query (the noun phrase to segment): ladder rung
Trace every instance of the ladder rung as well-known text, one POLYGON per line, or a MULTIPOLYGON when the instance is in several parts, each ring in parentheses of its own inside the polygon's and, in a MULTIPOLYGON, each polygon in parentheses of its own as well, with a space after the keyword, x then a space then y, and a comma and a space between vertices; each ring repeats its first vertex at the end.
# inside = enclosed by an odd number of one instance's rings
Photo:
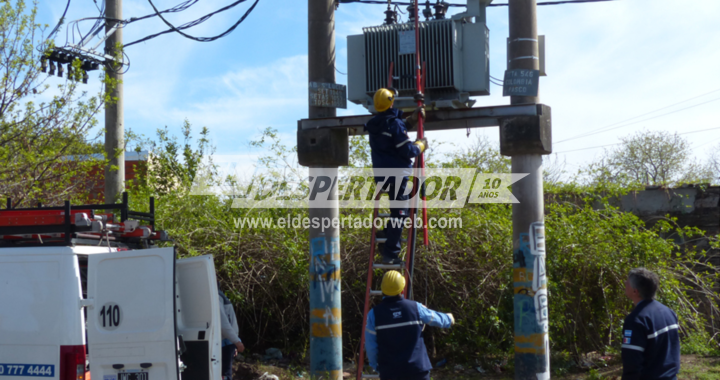
POLYGON ((405 267, 405 263, 403 262, 404 263, 394 264, 389 264, 373 263, 373 269, 401 269, 405 267))
POLYGON ((362 374, 362 378, 373 379, 377 379, 379 378, 379 374, 362 374))
POLYGON ((378 290, 371 290, 370 293, 371 296, 382 296, 382 291, 378 290))

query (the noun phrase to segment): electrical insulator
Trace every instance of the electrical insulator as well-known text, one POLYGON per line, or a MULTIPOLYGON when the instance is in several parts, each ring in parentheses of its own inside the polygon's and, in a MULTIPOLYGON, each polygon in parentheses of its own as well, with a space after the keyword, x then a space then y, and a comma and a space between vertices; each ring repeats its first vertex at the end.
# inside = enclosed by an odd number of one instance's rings
POLYGON ((86 84, 88 83, 88 79, 89 77, 87 71, 83 70, 82 73, 82 81, 85 85, 86 84))
POLYGON ((438 0, 436 4, 434 5, 435 11, 435 18, 436 20, 440 20, 445 19, 445 16, 449 7, 449 4, 443 1, 438 0))
POLYGON ((410 3, 412 4, 407 7, 408 17, 408 23, 409 23, 413 24, 415 21, 415 7, 413 4, 415 3, 410 3))
POLYGON ((393 11, 388 5, 388 9, 384 12, 386 14, 385 23, 386 25, 390 25, 398 23, 397 22, 397 12, 393 11))
POLYGON ((47 59, 43 58, 42 60, 41 58, 41 72, 46 73, 48 68, 47 59))
POLYGON ((62 64, 58 62, 58 69, 57 76, 59 77, 63 77, 64 73, 64 70, 62 64))
POLYGON ((50 61, 49 70, 49 75, 55 75, 56 66, 55 65, 53 61, 50 61))
POLYGON ((429 21, 433 16, 433 12, 430 6, 430 1, 428 0, 426 0, 425 8, 422 13, 425 18, 426 21, 429 21))

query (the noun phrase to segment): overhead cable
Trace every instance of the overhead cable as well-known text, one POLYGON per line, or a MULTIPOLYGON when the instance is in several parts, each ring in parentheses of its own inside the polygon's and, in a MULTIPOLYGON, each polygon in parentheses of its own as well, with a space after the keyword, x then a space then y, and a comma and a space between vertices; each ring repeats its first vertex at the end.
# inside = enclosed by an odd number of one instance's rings
POLYGON ((205 21, 214 15, 224 11, 246 1, 247 0, 239 0, 227 6, 193 21, 180 26, 176 27, 164 18, 154 5, 151 0, 148 0, 156 14, 164 23, 170 27, 168 30, 148 36, 124 45, 126 47, 154 38, 160 35, 172 32, 175 32, 189 39, 200 42, 210 42, 223 37, 232 32, 238 25, 244 21, 249 14, 253 11, 259 0, 256 0, 240 19, 226 31, 218 35, 211 37, 196 37, 182 32, 182 30, 195 26, 205 21))
POLYGON ((597 129, 588 132, 580 135, 556 142, 556 144, 568 141, 589 136, 596 133, 604 132, 608 128, 634 120, 657 112, 662 111, 680 104, 682 104, 695 99, 720 91, 720 88, 708 92, 667 106, 666 106, 625 120, 611 124, 607 126, 597 129))
MULTIPOLYGON (((186 1, 175 6, 159 12, 160 14, 169 13, 174 13, 183 11, 188 9, 200 0, 186 0, 186 1)), ((158 13, 152 13, 147 15, 135 18, 135 17, 130 18, 127 23, 130 23, 143 20, 149 18, 158 16, 158 13)))
MULTIPOLYGON (((538 6, 556 5, 578 3, 586 3, 601 2, 618 1, 616 0, 564 0, 560 1, 550 1, 537 3, 538 6)), ((386 5, 389 3, 387 1, 379 0, 340 0, 339 3, 354 3, 375 4, 379 4, 386 5)), ((415 5, 411 2, 399 2, 391 1, 390 4, 399 5, 415 5)), ((466 4, 446 3, 450 7, 466 7, 466 4)), ((501 3, 499 4, 489 4, 488 7, 508 6, 508 3, 501 3)))
MULTIPOLYGON (((579 138, 586 137, 614 130, 643 122, 651 120, 672 114, 682 111, 697 107, 702 105, 720 100, 720 98, 717 98, 704 102, 692 105, 687 107, 672 111, 662 114, 637 121, 625 124, 619 125, 615 127, 598 130, 594 132, 568 139, 562 140, 556 143, 565 142, 571 140, 579 138)), ((621 123, 617 123, 612 125, 622 124, 621 123)), ((636 117, 632 119, 639 118, 636 117)), ((658 111, 654 111, 653 113, 658 111)))
POLYGON ((61 17, 57 24, 48 36, 48 39, 52 38, 53 35, 57 32, 64 21, 68 10, 70 5, 71 0, 68 0, 67 4, 62 16, 61 17))
MULTIPOLYGON (((619 145, 623 143, 612 143, 614 144, 609 144, 598 146, 589 147, 570 150, 557 152, 553 152, 556 154, 563 153, 575 152, 578 151, 595 149, 605 147, 619 145)), ((714 127, 716 128, 711 128, 705 129, 686 132, 680 133, 674 133, 677 135, 682 135, 691 134, 709 131, 716 130, 720 129, 720 127, 714 127)))
MULTIPOLYGON (((103 21, 113 21, 118 23, 120 28, 135 22, 158 16, 157 13, 153 13, 138 17, 132 17, 126 20, 113 19, 105 17, 105 10, 104 1, 102 7, 97 7, 96 0, 94 0, 97 8, 100 13, 100 17, 88 17, 75 20, 71 22, 78 31, 82 37, 80 41, 85 41, 88 36, 96 37, 105 27, 103 21), (96 20, 95 24, 90 28, 89 32, 84 35, 80 32, 79 26, 79 22, 88 20, 96 20)), ((161 14, 182 12, 188 9, 200 1, 198 0, 187 0, 170 8, 160 11, 161 14)), ((72 39, 74 44, 74 32, 72 39)), ((202 21, 194 25, 201 23, 202 21)))

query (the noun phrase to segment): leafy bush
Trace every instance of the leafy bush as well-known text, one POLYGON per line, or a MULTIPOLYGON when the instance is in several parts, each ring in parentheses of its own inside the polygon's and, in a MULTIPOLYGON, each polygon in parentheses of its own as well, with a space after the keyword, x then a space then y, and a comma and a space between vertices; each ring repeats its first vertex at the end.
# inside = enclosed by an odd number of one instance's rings
POLYGON ((686 335, 681 343, 681 354, 688 355, 692 354, 706 356, 716 356, 720 355, 720 347, 715 340, 710 337, 705 331, 695 331, 686 335))
MULTIPOLYGON (((551 350, 570 353, 575 358, 588 351, 603 351, 620 345, 623 318, 633 307, 624 294, 624 278, 631 268, 643 266, 658 273, 662 281, 659 299, 678 313, 684 335, 695 352, 700 352, 716 339, 702 335, 706 328, 716 328, 718 298, 711 288, 717 273, 692 246, 680 245, 663 237, 675 232, 691 238, 702 233, 698 230, 678 228, 671 220, 659 222, 649 229, 637 216, 614 209, 608 201, 616 189, 607 186, 584 187, 572 185, 552 185, 546 206, 547 254, 551 350)), ((163 133, 152 151, 154 164, 149 165, 148 176, 135 187, 133 199, 141 200, 150 195, 159 195, 157 210, 160 227, 168 231, 182 255, 213 254, 219 275, 236 305, 243 339, 252 348, 280 347, 287 351, 303 354, 308 347, 309 323, 308 231, 303 229, 250 228, 236 225, 237 217, 306 217, 305 209, 233 209, 231 196, 190 196, 188 190, 208 152, 205 130, 198 149, 192 147, 190 128, 187 124, 184 147, 163 133), (172 176, 175 186, 167 187, 172 176)), ((431 356, 451 355, 457 361, 491 355, 507 355, 513 351, 512 227, 510 204, 473 204, 461 209, 430 210, 429 214, 441 213, 447 217, 462 217, 463 229, 430 229, 430 246, 418 248, 413 288, 415 299, 434 309, 453 313, 459 323, 450 330, 426 328, 426 339, 431 356)), ((361 330, 370 229, 341 230, 343 330, 344 355, 349 358, 356 356, 361 330)), ((267 168, 278 170, 278 163, 291 162, 294 151, 278 144, 277 136, 268 131, 258 145, 273 144, 275 154, 262 159, 267 168)), ((460 154, 447 162, 435 161, 438 166, 468 166, 475 162, 460 154)), ((469 157, 497 157, 490 170, 506 167, 506 162, 493 151, 469 157)), ((371 209, 342 210, 343 215, 367 216, 371 209)), ((225 182, 226 178, 215 178, 216 183, 225 182)), ((365 151, 356 143, 356 152, 365 151)))

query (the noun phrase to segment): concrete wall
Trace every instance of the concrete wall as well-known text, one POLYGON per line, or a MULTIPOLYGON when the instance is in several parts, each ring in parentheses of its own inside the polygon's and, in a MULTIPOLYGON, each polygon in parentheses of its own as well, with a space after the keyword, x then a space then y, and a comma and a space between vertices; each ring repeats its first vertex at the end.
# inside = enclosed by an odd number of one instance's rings
POLYGON ((675 189, 649 188, 643 191, 634 192, 622 197, 619 201, 613 202, 623 211, 631 212, 639 216, 649 224, 653 225, 654 221, 667 215, 678 218, 678 223, 682 226, 688 226, 697 227, 706 231, 708 235, 717 235, 720 231, 720 186, 703 187, 691 185, 675 189))

